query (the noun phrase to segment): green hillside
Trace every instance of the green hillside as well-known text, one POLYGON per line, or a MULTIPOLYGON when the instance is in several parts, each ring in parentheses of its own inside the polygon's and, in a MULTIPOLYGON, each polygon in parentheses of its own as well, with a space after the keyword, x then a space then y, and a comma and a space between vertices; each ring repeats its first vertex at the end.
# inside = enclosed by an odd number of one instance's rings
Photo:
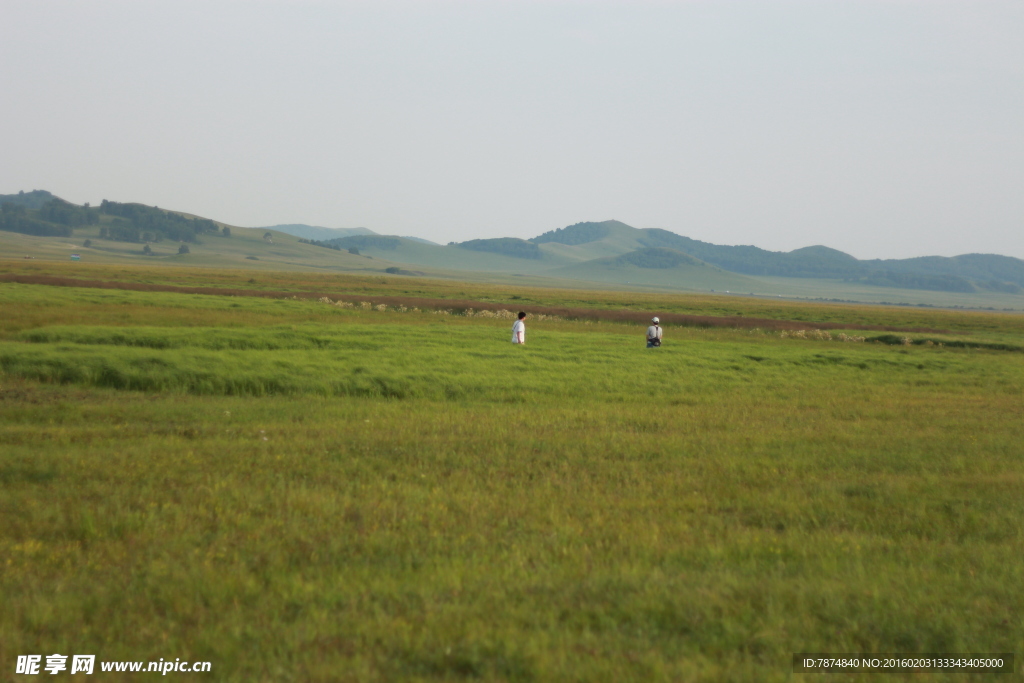
POLYGON ((554 271, 560 277, 598 282, 613 282, 634 286, 673 290, 709 290, 762 293, 763 285, 756 279, 722 270, 681 252, 665 248, 656 247, 638 249, 618 256, 601 258, 565 266, 554 271))
POLYGON ((5 201, 0 218, 0 253, 9 257, 67 260, 72 253, 89 263, 143 263, 155 265, 194 265, 211 267, 284 270, 305 269, 334 269, 371 272, 381 272, 392 264, 300 243, 300 238, 274 231, 229 226, 206 219, 138 204, 122 204, 106 201, 99 207, 75 206, 46 193, 50 198, 36 210, 5 201))
POLYGON ((647 269, 668 269, 683 266, 704 266, 704 263, 693 257, 675 250, 660 247, 639 249, 628 253, 611 260, 616 264, 631 265, 647 269))
POLYGON ((136 261, 230 267, 242 266, 284 270, 313 269, 443 277, 480 281, 524 282, 587 285, 724 291, 771 296, 1024 309, 1024 260, 987 254, 861 261, 841 251, 818 245, 786 252, 773 252, 749 245, 731 246, 698 241, 663 229, 637 229, 619 221, 583 222, 547 232, 528 240, 509 238, 477 239, 443 246, 422 239, 378 234, 364 228, 332 229, 291 223, 273 228, 240 228, 183 212, 104 200, 99 207, 73 205, 43 190, 0 196, 0 249, 9 256, 67 259, 71 252, 97 263, 136 261))
POLYGON ((658 248, 642 248, 614 257, 606 257, 576 264, 570 266, 579 270, 588 269, 601 269, 612 270, 625 267, 636 267, 642 269, 649 269, 664 270, 677 268, 681 266, 697 266, 704 267, 708 265, 691 256, 675 250, 657 247, 658 248))
POLYGON ((777 275, 787 277, 851 277, 861 274, 863 270, 855 258, 840 251, 821 246, 808 247, 788 252, 773 252, 749 245, 733 246, 716 245, 685 237, 660 229, 647 229, 640 231, 644 235, 638 239, 646 245, 673 248, 730 271, 752 275, 777 275))
POLYGON ((622 255, 649 246, 638 240, 642 232, 618 221, 611 220, 598 223, 579 223, 559 230, 548 232, 530 241, 540 245, 542 250, 553 257, 570 262, 582 262, 622 255))
POLYGON ((843 252, 823 246, 812 246, 788 252, 773 252, 752 246, 728 246, 711 244, 659 229, 646 229, 640 241, 649 246, 663 246, 679 250, 730 271, 752 275, 789 277, 835 279, 883 287, 966 293, 988 291, 1020 293, 1024 284, 1024 261, 1007 256, 973 254, 951 257, 923 257, 903 259, 861 261, 843 252))
POLYGON ((637 240, 638 230, 617 221, 606 221, 599 223, 582 223, 549 232, 529 240, 513 238, 479 239, 448 245, 468 250, 489 252, 519 258, 542 259, 553 267, 617 256, 645 247, 637 240))

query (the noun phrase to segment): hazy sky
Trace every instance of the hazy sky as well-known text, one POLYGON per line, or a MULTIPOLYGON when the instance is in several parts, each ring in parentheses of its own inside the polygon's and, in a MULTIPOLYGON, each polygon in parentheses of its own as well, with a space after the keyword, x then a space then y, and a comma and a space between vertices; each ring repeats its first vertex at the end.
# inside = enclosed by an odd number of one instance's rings
POLYGON ((190 212, 241 226, 301 223, 419 236, 441 242, 500 236, 528 237, 579 221, 617 219, 637 227, 660 227, 702 240, 783 250, 823 243, 862 258, 986 252, 1024 257, 1024 2, 973 0, 630 2, 487 1, 439 2, 0 0, 1 193, 44 188, 73 202, 132 201, 190 212))

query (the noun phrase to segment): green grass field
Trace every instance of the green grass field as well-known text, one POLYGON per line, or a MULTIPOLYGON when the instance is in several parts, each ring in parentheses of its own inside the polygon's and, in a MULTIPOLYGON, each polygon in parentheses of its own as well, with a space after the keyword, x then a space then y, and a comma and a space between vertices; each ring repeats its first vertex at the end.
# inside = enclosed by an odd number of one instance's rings
MULTIPOLYGON (((101 660, 210 660, 213 670, 196 681, 778 681, 791 679, 793 652, 1024 652, 1024 458, 1024 352, 799 339, 756 329, 668 328, 662 349, 643 349, 643 328, 611 322, 529 319, 526 347, 508 344, 510 320, 332 306, 314 301, 0 284, 0 667, 12 676, 18 654, 93 653, 101 660)), ((174 271, 172 275, 96 267, 91 277, 336 293, 352 300, 377 294, 488 299, 496 309, 543 304, 834 321, 852 335, 868 323, 942 328, 942 338, 1021 345, 1021 316, 782 303, 750 299, 555 291, 423 281, 266 273, 174 271)), ((928 680, 990 680, 991 674, 928 674, 928 680)), ((138 680, 138 675, 103 673, 102 680, 138 680)), ((813 680, 852 680, 836 673, 813 680)))

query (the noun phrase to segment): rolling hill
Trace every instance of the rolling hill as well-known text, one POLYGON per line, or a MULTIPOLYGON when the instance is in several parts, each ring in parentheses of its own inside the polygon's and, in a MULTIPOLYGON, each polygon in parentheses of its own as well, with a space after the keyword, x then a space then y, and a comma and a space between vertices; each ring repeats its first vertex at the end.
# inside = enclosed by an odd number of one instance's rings
POLYGON ((620 255, 577 262, 554 270, 559 277, 597 282, 616 283, 635 286, 690 290, 708 289, 722 291, 763 291, 763 284, 752 278, 720 269, 682 252, 662 247, 643 247, 620 255))
POLYGON ((328 228, 298 224, 253 228, 231 226, 190 214, 137 204, 103 201, 99 207, 73 205, 42 189, 0 197, 0 254, 50 257, 75 251, 92 261, 111 262, 130 260, 230 267, 297 269, 309 268, 372 272, 423 273, 436 277, 509 280, 513 278, 611 286, 739 292, 765 295, 896 302, 1024 308, 1024 260, 988 254, 861 261, 841 251, 818 245, 777 253, 749 245, 716 245, 655 228, 639 229, 618 221, 584 222, 546 232, 531 239, 507 238, 478 239, 442 245, 418 238, 378 234, 366 228, 328 228))

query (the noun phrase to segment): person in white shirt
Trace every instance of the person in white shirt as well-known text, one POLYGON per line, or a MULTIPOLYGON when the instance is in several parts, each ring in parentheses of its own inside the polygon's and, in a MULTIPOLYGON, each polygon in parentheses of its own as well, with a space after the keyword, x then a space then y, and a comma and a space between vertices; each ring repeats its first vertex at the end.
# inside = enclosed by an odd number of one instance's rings
POLYGON ((513 324, 512 331, 512 344, 525 344, 525 319, 527 314, 523 311, 519 312, 517 321, 513 324))
POLYGON ((658 317, 654 317, 652 320, 652 325, 647 328, 647 348, 653 348, 661 346, 663 332, 659 325, 660 321, 658 317))

